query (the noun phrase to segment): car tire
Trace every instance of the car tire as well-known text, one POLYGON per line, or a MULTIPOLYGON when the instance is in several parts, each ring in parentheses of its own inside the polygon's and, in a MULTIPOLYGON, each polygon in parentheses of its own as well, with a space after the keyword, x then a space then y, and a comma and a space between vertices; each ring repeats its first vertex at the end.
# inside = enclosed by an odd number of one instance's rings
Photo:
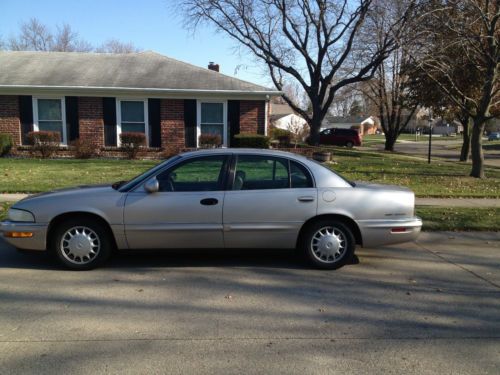
POLYGON ((348 148, 353 148, 354 145, 353 142, 350 141, 348 142, 344 145, 348 148))
POLYGON ((93 269, 101 265, 108 259, 111 254, 113 243, 107 229, 94 220, 83 217, 80 218, 76 217, 65 221, 56 227, 50 239, 50 250, 65 267, 74 270, 88 270, 93 269))
POLYGON ((329 270, 336 269, 350 262, 353 258, 356 244, 355 238, 349 227, 340 221, 332 220, 320 220, 313 223, 306 227, 300 241, 300 247, 307 261, 316 268, 329 270))

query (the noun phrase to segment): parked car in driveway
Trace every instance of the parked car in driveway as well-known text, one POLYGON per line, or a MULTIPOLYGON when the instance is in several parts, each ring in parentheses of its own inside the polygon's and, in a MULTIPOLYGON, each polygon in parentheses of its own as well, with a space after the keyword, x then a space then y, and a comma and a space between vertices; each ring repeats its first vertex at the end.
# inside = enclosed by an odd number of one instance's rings
POLYGON ((239 149, 214 149, 183 153, 173 157, 129 181, 103 186, 85 186, 39 194, 19 201, 10 208, 7 220, 1 223, 0 230, 6 240, 18 248, 53 252, 64 265, 72 269, 90 269, 102 264, 114 249, 223 248, 299 248, 317 268, 334 269, 350 261, 357 245, 373 246, 412 241, 418 236, 422 223, 414 214, 414 193, 407 188, 349 182, 323 165, 298 155, 271 150, 239 149))
POLYGON ((345 146, 351 148, 354 146, 361 146, 362 142, 361 137, 358 131, 352 129, 332 128, 328 128, 320 132, 320 144, 328 145, 332 145, 345 146))
POLYGON ((488 137, 488 141, 500 140, 500 132, 494 132, 490 133, 488 137))

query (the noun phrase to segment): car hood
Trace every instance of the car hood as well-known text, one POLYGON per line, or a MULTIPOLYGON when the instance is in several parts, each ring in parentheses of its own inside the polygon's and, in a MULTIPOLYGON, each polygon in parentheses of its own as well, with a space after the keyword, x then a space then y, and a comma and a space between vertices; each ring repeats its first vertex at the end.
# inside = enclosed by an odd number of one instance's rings
POLYGON ((23 203, 35 200, 41 198, 49 198, 60 196, 73 196, 71 195, 80 196, 82 193, 86 195, 89 194, 99 194, 112 191, 115 191, 109 183, 105 185, 84 185, 68 188, 59 189, 30 195, 27 197, 19 201, 18 203, 23 203))

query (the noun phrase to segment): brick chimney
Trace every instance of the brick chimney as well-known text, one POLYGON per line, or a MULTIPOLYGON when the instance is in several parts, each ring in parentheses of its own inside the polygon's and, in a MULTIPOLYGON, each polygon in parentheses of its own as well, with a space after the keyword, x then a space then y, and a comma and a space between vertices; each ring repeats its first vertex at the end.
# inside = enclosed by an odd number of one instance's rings
POLYGON ((211 70, 218 72, 219 72, 219 64, 215 64, 214 62, 209 62, 208 69, 211 70))

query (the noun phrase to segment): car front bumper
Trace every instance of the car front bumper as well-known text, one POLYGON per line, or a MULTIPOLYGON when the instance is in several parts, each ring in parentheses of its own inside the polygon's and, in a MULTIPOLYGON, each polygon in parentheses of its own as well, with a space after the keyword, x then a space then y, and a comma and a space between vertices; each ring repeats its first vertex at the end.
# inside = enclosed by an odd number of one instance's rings
POLYGON ((3 221, 0 224, 0 237, 12 245, 19 249, 28 250, 35 250, 42 251, 46 250, 47 225, 45 224, 30 223, 3 221), (12 237, 13 233, 31 234, 29 237, 12 237))
POLYGON ((420 233, 422 225, 422 220, 418 217, 413 217, 411 218, 384 220, 361 220, 357 222, 361 231, 363 242, 363 247, 369 247, 393 244, 408 242, 414 241, 420 233))

